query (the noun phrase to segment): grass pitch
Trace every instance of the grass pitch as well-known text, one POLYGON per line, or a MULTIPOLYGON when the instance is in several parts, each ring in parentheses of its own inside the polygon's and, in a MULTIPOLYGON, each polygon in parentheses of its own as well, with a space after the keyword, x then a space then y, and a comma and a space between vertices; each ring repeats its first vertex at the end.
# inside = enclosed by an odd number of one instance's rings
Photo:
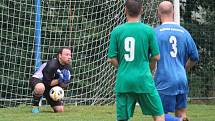
MULTIPOLYGON (((116 121, 115 108, 115 106, 65 106, 65 112, 63 113, 53 113, 52 109, 48 106, 42 106, 41 109, 42 112, 38 114, 32 114, 31 111, 31 106, 18 106, 20 107, 12 108, 0 108, 0 121, 116 121)), ((194 104, 189 104, 188 107, 188 111, 187 115, 191 121, 215 121, 215 105, 206 105, 200 104, 202 105, 194 104)), ((134 115, 134 117, 129 121, 152 121, 152 118, 149 116, 142 115, 140 108, 137 105, 136 107, 134 115)))

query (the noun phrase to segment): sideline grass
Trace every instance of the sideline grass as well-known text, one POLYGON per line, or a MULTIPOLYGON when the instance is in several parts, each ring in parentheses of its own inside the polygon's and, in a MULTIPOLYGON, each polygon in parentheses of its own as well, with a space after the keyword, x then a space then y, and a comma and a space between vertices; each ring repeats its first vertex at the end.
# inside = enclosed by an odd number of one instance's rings
MULTIPOLYGON (((53 113, 51 108, 48 106, 42 106, 41 111, 42 109, 42 112, 38 114, 33 114, 29 111, 31 111, 31 107, 29 106, 18 106, 20 107, 12 108, 0 108, 0 121, 115 121, 115 107, 113 106, 65 106, 65 112, 63 113, 53 113)), ((188 107, 188 117, 189 117, 191 121, 215 121, 215 105, 206 105, 200 104, 202 105, 193 104, 189 104, 188 107)), ((143 116, 141 112, 139 107, 137 106, 135 111, 134 116, 131 121, 152 121, 151 117, 147 116, 143 116)))

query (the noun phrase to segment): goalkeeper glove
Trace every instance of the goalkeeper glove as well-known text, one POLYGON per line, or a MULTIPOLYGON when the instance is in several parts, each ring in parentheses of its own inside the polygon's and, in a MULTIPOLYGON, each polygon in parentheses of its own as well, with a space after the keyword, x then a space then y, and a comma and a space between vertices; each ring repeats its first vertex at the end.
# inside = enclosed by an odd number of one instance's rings
POLYGON ((65 69, 63 69, 64 70, 61 70, 62 75, 63 73, 63 83, 68 84, 69 83, 71 78, 71 74, 69 70, 65 69))
POLYGON ((62 79, 64 79, 63 74, 58 68, 57 73, 59 77, 58 80, 58 84, 61 85, 62 84, 64 80, 62 79))

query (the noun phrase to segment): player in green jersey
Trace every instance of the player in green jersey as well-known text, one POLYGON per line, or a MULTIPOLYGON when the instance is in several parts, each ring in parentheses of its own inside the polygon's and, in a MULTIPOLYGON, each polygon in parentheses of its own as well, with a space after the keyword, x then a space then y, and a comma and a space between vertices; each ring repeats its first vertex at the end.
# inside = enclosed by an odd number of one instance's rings
POLYGON ((158 44, 157 46, 155 34, 152 28, 145 24, 140 22, 140 19, 143 12, 142 2, 139 0, 127 0, 125 4, 125 13, 127 18, 127 22, 114 28, 111 33, 110 42, 108 53, 108 62, 112 63, 113 66, 118 69, 117 72, 116 83, 115 87, 116 99, 117 121, 127 121, 133 114, 136 103, 139 103, 143 113, 147 115, 152 115, 154 121, 164 121, 164 114, 161 101, 155 86, 150 69, 150 64, 149 62, 150 58, 156 61, 160 59, 158 44))

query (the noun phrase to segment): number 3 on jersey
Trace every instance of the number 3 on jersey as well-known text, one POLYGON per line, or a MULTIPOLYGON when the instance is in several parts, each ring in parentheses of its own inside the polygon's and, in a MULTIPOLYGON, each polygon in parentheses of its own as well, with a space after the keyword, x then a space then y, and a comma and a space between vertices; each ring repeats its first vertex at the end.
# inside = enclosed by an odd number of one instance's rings
POLYGON ((170 36, 169 42, 171 43, 172 47, 172 51, 170 51, 170 54, 172 57, 176 57, 177 55, 177 41, 175 36, 170 36))
POLYGON ((132 37, 127 37, 124 42, 124 47, 125 51, 129 52, 129 54, 124 54, 124 57, 126 61, 133 61, 134 60, 134 56, 135 44, 135 39, 132 37))

